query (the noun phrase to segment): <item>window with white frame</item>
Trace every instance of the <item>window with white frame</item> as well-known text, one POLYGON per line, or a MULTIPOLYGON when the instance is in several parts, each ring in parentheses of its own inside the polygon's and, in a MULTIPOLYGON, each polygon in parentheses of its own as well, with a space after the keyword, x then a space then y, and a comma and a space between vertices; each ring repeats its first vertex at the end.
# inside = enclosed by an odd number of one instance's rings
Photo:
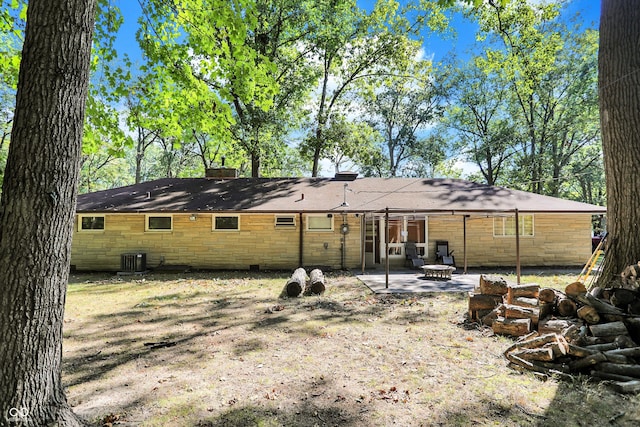
POLYGON ((235 231, 239 230, 240 226, 240 221, 239 216, 235 215, 228 215, 224 216, 220 215, 220 216, 216 215, 213 219, 213 230, 218 231, 235 231))
POLYGON ((78 224, 78 231, 103 231, 105 227, 105 219, 104 215, 79 215, 78 224))
POLYGON ((172 219, 172 215, 158 215, 155 214, 151 215, 146 215, 145 231, 172 231, 173 222, 172 219))
POLYGON ((329 214, 323 215, 309 215, 307 218, 307 231, 333 231, 333 215, 329 214))
MULTIPOLYGON (((516 222, 514 216, 509 216, 507 217, 494 217, 493 222, 493 235, 496 237, 515 237, 516 231, 516 222)), ((534 216, 530 214, 518 216, 519 228, 519 235, 525 237, 534 237, 534 216)))
POLYGON ((296 224, 295 215, 276 215, 275 218, 275 227, 278 228, 295 228, 296 224))

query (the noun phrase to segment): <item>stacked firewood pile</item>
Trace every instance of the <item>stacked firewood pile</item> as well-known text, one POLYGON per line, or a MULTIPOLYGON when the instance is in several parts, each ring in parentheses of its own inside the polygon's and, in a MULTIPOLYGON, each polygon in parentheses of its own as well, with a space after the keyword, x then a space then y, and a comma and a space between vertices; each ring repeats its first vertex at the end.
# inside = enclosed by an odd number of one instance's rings
POLYGON ((504 353, 512 368, 519 371, 530 371, 543 375, 553 374, 563 376, 574 374, 585 374, 601 380, 610 380, 619 392, 640 392, 640 330, 640 273, 640 264, 626 268, 620 282, 605 289, 595 288, 587 290, 581 282, 574 282, 565 287, 564 292, 531 284, 514 285, 497 276, 481 276, 480 285, 469 295, 469 315, 470 319, 492 327, 494 333, 519 337, 504 353))

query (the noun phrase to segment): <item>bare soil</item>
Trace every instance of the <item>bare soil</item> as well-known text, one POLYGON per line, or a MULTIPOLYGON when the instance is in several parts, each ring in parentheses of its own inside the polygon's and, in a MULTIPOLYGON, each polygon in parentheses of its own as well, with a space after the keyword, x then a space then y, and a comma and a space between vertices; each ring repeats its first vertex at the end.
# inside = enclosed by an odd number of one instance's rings
MULTIPOLYGON (((577 378, 572 382, 540 379, 508 370, 502 354, 511 341, 466 321, 467 293, 443 293, 400 295, 375 295, 351 274, 328 274, 325 295, 285 299, 278 299, 288 277, 285 273, 211 272, 201 273, 117 277, 105 275, 73 275, 69 286, 65 323, 63 379, 71 406, 92 425, 191 426, 549 426, 640 425, 640 397, 615 394, 606 385, 577 378)), ((556 273, 552 280, 563 281, 556 273)))

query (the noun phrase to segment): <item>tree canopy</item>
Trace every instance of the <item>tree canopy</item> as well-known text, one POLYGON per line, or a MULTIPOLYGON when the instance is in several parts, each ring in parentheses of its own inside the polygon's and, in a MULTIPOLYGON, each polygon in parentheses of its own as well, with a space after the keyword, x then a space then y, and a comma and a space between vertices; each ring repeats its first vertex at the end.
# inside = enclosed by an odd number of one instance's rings
MULTIPOLYGON (((125 17, 111 1, 99 1, 90 91, 85 124, 80 190, 84 192, 167 176, 202 176, 209 167, 235 167, 242 176, 289 176, 331 173, 330 169, 350 168, 370 176, 457 176, 600 204, 605 196, 599 133, 595 67, 598 33, 565 16, 559 3, 531 4, 523 0, 481 3, 472 1, 456 9, 451 1, 398 3, 382 0, 365 9, 357 2, 270 0, 215 1, 193 0, 174 2, 143 0, 136 37, 142 57, 134 59, 115 48, 115 37, 125 17), (448 20, 456 11, 478 26, 476 53, 443 63, 432 62, 422 44, 422 35, 448 30, 448 20), (467 161, 466 173, 449 167, 467 161)), ((24 20, 24 2, 4 2, 4 19, 1 96, 4 131, 0 146, 0 163, 6 157, 24 20)))

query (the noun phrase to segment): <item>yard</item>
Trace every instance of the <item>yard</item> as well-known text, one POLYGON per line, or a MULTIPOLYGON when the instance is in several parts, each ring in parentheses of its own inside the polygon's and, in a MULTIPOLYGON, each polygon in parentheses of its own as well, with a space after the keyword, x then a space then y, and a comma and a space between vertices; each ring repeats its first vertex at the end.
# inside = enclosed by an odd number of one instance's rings
MULTIPOLYGON (((285 273, 197 273, 117 277, 105 275, 73 275, 69 283, 65 323, 63 378, 70 403, 77 413, 95 425, 192 426, 456 426, 479 425, 524 426, 583 426, 603 425, 634 426, 640 424, 640 397, 615 394, 604 385, 577 378, 571 383, 551 379, 545 382, 509 370, 502 354, 511 341, 464 322, 467 303, 467 293, 375 295, 355 277, 347 274, 327 274, 327 291, 323 296, 277 299, 288 277, 285 273)), ((547 286, 568 284, 576 275, 553 274, 522 278, 547 286)))

